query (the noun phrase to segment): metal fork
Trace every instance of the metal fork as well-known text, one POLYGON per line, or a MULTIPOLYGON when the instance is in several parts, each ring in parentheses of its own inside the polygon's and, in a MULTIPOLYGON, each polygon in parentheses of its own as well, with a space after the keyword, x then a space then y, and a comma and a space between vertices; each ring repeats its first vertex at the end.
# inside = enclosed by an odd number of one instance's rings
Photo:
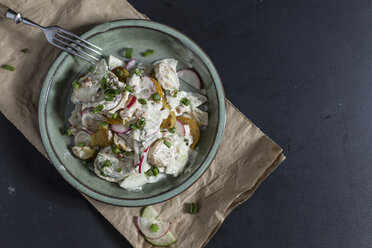
POLYGON ((101 48, 91 43, 68 31, 57 26, 43 27, 26 18, 24 18, 20 12, 17 13, 6 6, 0 3, 0 17, 4 17, 12 20, 17 24, 22 23, 37 27, 43 30, 45 36, 49 43, 59 48, 68 53, 87 61, 92 64, 96 64, 91 60, 98 61, 102 55, 101 51, 103 50, 101 48), (94 56, 87 52, 91 52, 95 54, 94 56))

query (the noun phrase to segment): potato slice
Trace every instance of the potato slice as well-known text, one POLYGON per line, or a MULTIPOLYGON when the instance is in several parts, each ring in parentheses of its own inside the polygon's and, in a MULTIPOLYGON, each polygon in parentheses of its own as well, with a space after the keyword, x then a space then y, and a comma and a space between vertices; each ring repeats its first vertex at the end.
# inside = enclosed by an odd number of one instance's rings
POLYGON ((121 124, 123 123, 123 119, 119 116, 115 119, 110 118, 106 118, 106 122, 110 124, 121 124))
POLYGON ((127 71, 123 66, 119 66, 115 68, 111 71, 118 77, 119 81, 120 81, 125 83, 127 78, 129 75, 128 69, 127 71))
POLYGON ((72 151, 76 157, 81 158, 79 159, 86 160, 92 158, 95 154, 96 152, 97 151, 92 148, 88 146, 78 147, 80 146, 74 146, 73 148, 72 146, 72 151))
POLYGON ((159 82, 155 79, 151 77, 150 78, 153 82, 155 86, 155 91, 159 93, 160 97, 162 97, 163 99, 164 94, 163 90, 159 82))
POLYGON ((100 127, 99 130, 92 134, 92 146, 96 146, 103 147, 109 146, 111 143, 112 133, 109 132, 111 132, 106 125, 102 127, 100 127))
POLYGON ((163 122, 162 122, 160 127, 163 128, 170 128, 174 127, 174 126, 176 122, 176 116, 174 112, 175 111, 170 111, 170 112, 167 119, 164 119, 163 122))
POLYGON ((179 121, 184 125, 189 125, 191 135, 193 139, 193 143, 191 147, 193 149, 194 149, 198 142, 200 138, 200 129, 198 125, 195 120, 192 119, 184 116, 180 116, 176 118, 179 121))

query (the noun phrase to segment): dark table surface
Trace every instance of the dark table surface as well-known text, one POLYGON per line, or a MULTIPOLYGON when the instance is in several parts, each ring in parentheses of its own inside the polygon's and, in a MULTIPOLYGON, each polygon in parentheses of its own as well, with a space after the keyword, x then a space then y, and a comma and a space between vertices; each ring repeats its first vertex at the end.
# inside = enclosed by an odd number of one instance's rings
MULTIPOLYGON (((287 159, 259 188, 251 198, 231 213, 207 247, 372 247, 372 112, 372 2, 365 0, 344 1, 336 0, 321 1, 253 0, 229 1, 206 1, 196 0, 180 1, 165 0, 157 1, 131 0, 133 6, 154 20, 173 26, 191 37, 210 55, 220 73, 228 99, 259 127, 283 148, 287 159)), ((4 117, 0 115, 0 129, 2 133, 0 141, 0 247, 130 247, 128 242, 74 189, 66 183, 53 167, 4 117)))

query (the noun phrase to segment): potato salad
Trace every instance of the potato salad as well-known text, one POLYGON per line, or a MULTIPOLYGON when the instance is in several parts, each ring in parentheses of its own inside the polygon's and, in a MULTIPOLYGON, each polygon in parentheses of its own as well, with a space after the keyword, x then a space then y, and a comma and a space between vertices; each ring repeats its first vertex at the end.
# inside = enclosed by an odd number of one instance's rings
POLYGON ((200 90, 201 86, 200 76, 194 71, 189 69, 177 70, 177 61, 173 59, 164 59, 151 64, 138 64, 133 58, 126 62, 110 55, 107 60, 102 60, 90 68, 88 72, 72 82, 73 88, 70 100, 76 105, 69 118, 70 126, 67 131, 67 135, 75 137, 71 149, 72 153, 79 159, 90 161, 94 161, 94 171, 98 177, 111 182, 116 182, 124 189, 130 191, 141 191, 143 186, 148 183, 154 183, 165 178, 169 175, 176 177, 184 170, 199 140, 201 126, 208 126, 208 113, 199 108, 207 102, 207 97, 199 93, 180 91, 180 78, 200 90))

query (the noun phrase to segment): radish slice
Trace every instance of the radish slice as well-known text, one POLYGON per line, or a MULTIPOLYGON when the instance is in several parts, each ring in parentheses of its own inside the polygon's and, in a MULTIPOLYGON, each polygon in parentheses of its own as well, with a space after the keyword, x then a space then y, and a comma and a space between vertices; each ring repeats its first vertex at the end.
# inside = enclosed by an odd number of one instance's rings
POLYGON ((135 59, 130 59, 127 64, 126 66, 126 70, 130 70, 135 64, 136 63, 135 59))
POLYGON ((136 92, 136 96, 139 98, 144 98, 146 99, 151 97, 155 92, 156 91, 155 86, 153 82, 150 78, 145 76, 145 77, 142 78, 140 84, 140 91, 136 92))
POLYGON ((127 101, 129 102, 126 107, 129 109, 136 101, 137 98, 135 96, 131 95, 130 95, 130 99, 127 101))
POLYGON ((139 165, 139 173, 141 173, 141 169, 145 154, 146 154, 150 146, 148 146, 144 151, 142 155, 141 156, 141 157, 139 165))
POLYGON ((84 143, 84 145, 91 145, 91 136, 88 132, 84 131, 80 131, 75 135, 74 140, 74 144, 77 145, 80 143, 84 143))
POLYGON ((186 133, 185 129, 182 123, 178 120, 177 120, 174 127, 175 127, 175 132, 182 137, 185 137, 186 133))
POLYGON ((98 130, 100 126, 101 123, 107 119, 103 116, 99 114, 94 114, 93 111, 94 108, 87 108, 82 111, 82 122, 83 126, 88 130, 86 131, 94 132, 98 130))
POLYGON ((170 223, 168 222, 162 222, 151 219, 144 218, 140 217, 137 217, 137 223, 138 227, 143 234, 144 235, 148 238, 153 239, 158 239, 162 237, 167 233, 170 228, 170 223), (158 226, 159 230, 155 232, 151 229, 151 226, 152 224, 156 224, 158 226))
POLYGON ((121 124, 114 124, 110 125, 111 130, 116 133, 120 134, 124 134, 129 132, 131 130, 128 126, 121 124))
POLYGON ((179 70, 177 73, 178 77, 190 85, 199 90, 201 89, 202 85, 200 77, 196 72, 190 69, 182 69, 184 70, 179 70))
POLYGON ((104 109, 102 110, 110 110, 115 108, 119 103, 122 98, 122 95, 120 94, 118 95, 117 95, 115 100, 113 101, 106 101, 103 103, 104 109))

